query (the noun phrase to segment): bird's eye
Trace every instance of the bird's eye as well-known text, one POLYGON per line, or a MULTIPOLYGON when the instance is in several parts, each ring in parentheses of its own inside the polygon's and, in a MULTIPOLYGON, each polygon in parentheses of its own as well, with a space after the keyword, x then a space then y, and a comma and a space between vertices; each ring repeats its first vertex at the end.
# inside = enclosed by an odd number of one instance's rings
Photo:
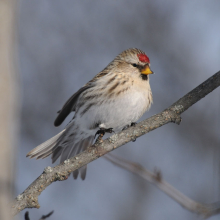
POLYGON ((133 67, 137 67, 137 64, 132 64, 133 67))

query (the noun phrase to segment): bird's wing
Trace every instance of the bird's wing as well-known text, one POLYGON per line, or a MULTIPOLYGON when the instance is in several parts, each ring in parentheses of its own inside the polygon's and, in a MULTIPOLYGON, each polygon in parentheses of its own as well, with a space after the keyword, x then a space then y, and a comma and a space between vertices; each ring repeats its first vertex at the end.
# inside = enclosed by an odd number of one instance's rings
POLYGON ((61 125, 62 123, 65 119, 71 112, 71 111, 75 111, 76 104, 79 97, 84 91, 94 86, 96 81, 100 79, 102 77, 108 74, 106 73, 108 72, 103 71, 99 73, 91 80, 68 99, 60 111, 58 111, 58 115, 54 122, 54 125, 57 126, 61 125))
POLYGON ((81 93, 82 93, 89 88, 91 88, 91 85, 88 84, 86 85, 81 88, 74 94, 68 99, 60 111, 57 112, 59 113, 58 115, 54 122, 54 125, 57 126, 61 125, 62 123, 65 119, 70 113, 71 111, 75 111, 76 104, 79 97, 81 93))
POLYGON ((89 81, 86 85, 87 86, 97 81, 101 78, 109 73, 109 72, 106 67, 105 69, 97 74, 93 79, 89 81))

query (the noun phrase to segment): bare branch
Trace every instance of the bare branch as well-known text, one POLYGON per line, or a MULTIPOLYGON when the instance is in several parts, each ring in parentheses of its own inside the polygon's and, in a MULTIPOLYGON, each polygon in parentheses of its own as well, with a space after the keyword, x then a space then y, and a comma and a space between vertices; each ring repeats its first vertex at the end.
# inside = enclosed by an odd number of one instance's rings
MULTIPOLYGON (((42 220, 43 220, 51 216, 52 215, 54 211, 52 211, 46 215, 44 215, 39 219, 42 220)), ((25 212, 25 220, 30 220, 29 216, 29 212, 27 212, 29 211, 25 212)))
POLYGON ((29 212, 27 210, 25 213, 25 220, 30 220, 29 216, 29 212))
POLYGON ((192 212, 194 212, 200 215, 205 218, 207 218, 220 213, 220 202, 215 203, 211 204, 202 204, 195 201, 194 201, 183 194, 171 185, 164 180, 163 181, 162 175, 160 171, 155 170, 155 172, 153 173, 147 170, 143 167, 140 164, 129 161, 117 156, 113 155, 109 153, 109 154, 105 155, 104 157, 109 161, 115 165, 127 170, 141 177, 149 182, 153 184, 182 206, 188 210, 192 212))
POLYGON ((40 220, 43 220, 51 216, 52 215, 54 211, 52 211, 46 215, 43 215, 40 220))
POLYGON ((79 168, 95 160, 109 152, 139 137, 151 131, 168 123, 173 122, 180 124, 181 120, 180 115, 190 107, 215 89, 220 85, 220 71, 219 71, 207 80, 187 94, 162 112, 147 119, 139 123, 134 127, 131 127, 118 133, 113 135, 109 138, 103 141, 99 141, 80 154, 65 161, 61 164, 56 166, 53 168, 49 167, 45 168, 43 173, 21 194, 17 196, 12 205, 12 214, 14 215, 26 208, 39 208, 38 197, 44 189, 52 183, 52 182, 65 180, 69 177, 70 173, 79 168))

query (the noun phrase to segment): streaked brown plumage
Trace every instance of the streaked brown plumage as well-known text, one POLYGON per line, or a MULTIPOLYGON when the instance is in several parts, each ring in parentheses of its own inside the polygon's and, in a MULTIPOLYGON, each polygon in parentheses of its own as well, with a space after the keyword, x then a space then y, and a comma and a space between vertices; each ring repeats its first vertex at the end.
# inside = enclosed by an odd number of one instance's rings
MULTIPOLYGON (((59 126, 65 119, 71 111, 76 111, 73 120, 67 125, 65 129, 55 136, 34 149, 27 154, 28 157, 44 158, 52 154, 52 162, 55 162, 60 156, 60 162, 61 162, 85 150, 87 147, 92 145, 96 132, 101 129, 103 130, 111 128, 115 131, 117 131, 130 124, 137 121, 143 114, 147 110, 149 109, 153 100, 148 75, 153 73, 150 69, 150 61, 143 51, 133 48, 124 51, 120 54, 102 71, 69 98, 60 111, 54 123, 55 126, 59 126)), ((73 173, 74 178, 76 179, 80 170, 82 180, 86 175, 86 165, 73 173)))

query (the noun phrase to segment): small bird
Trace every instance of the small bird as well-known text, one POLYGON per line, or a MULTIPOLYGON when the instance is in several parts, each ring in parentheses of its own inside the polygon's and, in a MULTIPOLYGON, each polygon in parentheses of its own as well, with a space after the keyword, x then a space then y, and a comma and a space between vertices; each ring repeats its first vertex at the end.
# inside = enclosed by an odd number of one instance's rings
MULTIPOLYGON (((142 50, 134 48, 132 48, 122 52, 103 70, 68 99, 60 111, 58 111, 58 115, 53 124, 58 127, 73 110, 75 113, 73 118, 61 132, 32 150, 27 155, 27 157, 34 158, 44 158, 52 154, 52 164, 60 157, 60 163, 80 153, 93 144, 94 138, 97 133, 106 132, 118 131, 133 124, 143 115, 145 111, 149 109, 153 101, 152 94, 149 82, 149 74, 153 74, 150 68, 150 61, 147 55, 142 50)), ((73 172, 74 179, 77 179, 79 172, 83 181, 86 176, 86 166, 85 166, 73 172)))

